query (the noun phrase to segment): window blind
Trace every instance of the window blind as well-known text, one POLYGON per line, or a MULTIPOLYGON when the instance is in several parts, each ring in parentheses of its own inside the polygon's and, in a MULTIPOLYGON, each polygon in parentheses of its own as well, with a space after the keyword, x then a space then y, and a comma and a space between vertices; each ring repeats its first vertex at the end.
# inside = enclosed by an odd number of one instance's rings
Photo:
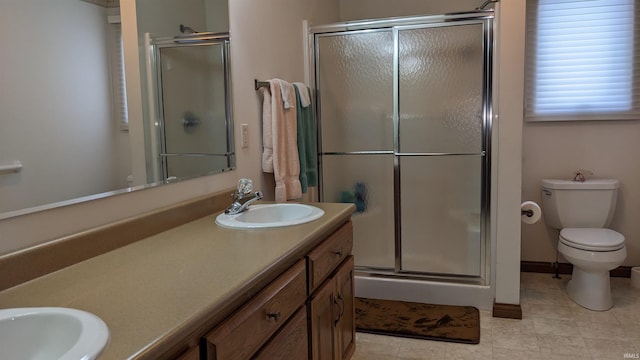
POLYGON ((640 81, 640 68, 637 29, 638 17, 633 0, 527 0, 527 42, 525 100, 525 119, 535 121, 574 120, 613 120, 640 119, 640 105, 638 93, 640 81))
POLYGON ((110 47, 111 51, 111 68, 112 88, 114 115, 118 122, 121 130, 128 130, 128 112, 126 94, 126 84, 124 62, 124 57, 121 25, 118 17, 117 21, 110 19, 110 25, 111 43, 110 47))

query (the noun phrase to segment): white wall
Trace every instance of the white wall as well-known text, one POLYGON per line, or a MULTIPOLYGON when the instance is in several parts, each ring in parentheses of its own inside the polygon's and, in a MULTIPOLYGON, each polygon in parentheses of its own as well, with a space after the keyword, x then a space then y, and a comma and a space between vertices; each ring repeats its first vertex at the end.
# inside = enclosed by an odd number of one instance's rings
POLYGON ((126 187, 127 164, 118 154, 129 157, 115 148, 125 135, 118 130, 118 124, 112 117, 106 9, 98 6, 75 0, 5 0, 0 3, 0 95, 0 165, 17 160, 22 161, 24 168, 20 173, 0 176, 0 213, 69 199, 126 187))
POLYGON ((521 187, 523 103, 524 71, 525 1, 502 1, 496 5, 497 15, 497 65, 494 71, 497 78, 497 118, 494 122, 494 154, 498 159, 494 162, 492 192, 492 207, 495 206, 495 225, 492 226, 495 249, 495 298, 497 303, 518 304, 520 296, 520 251, 521 245, 520 234, 521 224, 520 219, 521 187))
MULTIPOLYGON (((338 1, 306 0, 262 0, 258 2, 246 0, 232 0, 230 4, 232 43, 232 70, 235 124, 248 123, 250 127, 250 148, 237 150, 237 170, 230 172, 181 182, 42 212, 0 220, 0 254, 6 253, 108 223, 207 194, 234 187, 238 178, 247 176, 258 180, 257 188, 265 187, 260 181, 261 177, 260 103, 253 87, 253 78, 265 79, 279 77, 290 80, 304 79, 302 39, 302 19, 309 19, 313 24, 338 21, 338 1)), ((134 0, 121 0, 123 20, 132 16, 131 10, 134 0)), ((131 115, 140 117, 129 121, 140 121, 142 111, 139 104, 134 110, 130 107, 131 115)), ((236 125, 236 143, 240 143, 238 127, 236 125)))
POLYGON ((206 31, 205 3, 201 0, 136 0, 138 14, 144 14, 138 16, 138 25, 139 35, 149 31, 153 36, 159 36, 163 37, 179 35, 179 24, 191 27, 197 31, 206 31))
MULTIPOLYGON (((541 203, 540 182, 542 178, 571 178, 577 169, 587 169, 593 171, 595 177, 619 179, 621 183, 616 210, 611 228, 623 234, 626 238, 627 258, 623 265, 630 266, 640 266, 640 161, 636 158, 640 151, 640 121, 575 121, 573 122, 528 122, 524 123, 523 185, 522 198, 541 203)), ((544 220, 534 225, 522 225, 522 259, 528 261, 554 262, 556 258, 558 231, 547 227, 544 220)))
POLYGON ((236 128, 236 152, 238 156, 239 172, 259 182, 256 187, 262 190, 267 198, 273 199, 274 189, 273 174, 264 175, 261 170, 261 125, 260 121, 261 105, 258 95, 254 88, 254 79, 264 80, 279 78, 289 81, 305 81, 305 67, 303 46, 302 19, 307 19, 310 25, 337 22, 339 18, 339 9, 338 0, 274 0, 264 1, 234 0, 229 2, 232 40, 231 49, 234 104, 234 120, 236 128), (243 122, 249 125, 250 146, 246 149, 240 148, 239 128, 243 122))
POLYGON ((206 17, 206 31, 213 32, 229 32, 228 0, 203 0, 205 9, 206 17))

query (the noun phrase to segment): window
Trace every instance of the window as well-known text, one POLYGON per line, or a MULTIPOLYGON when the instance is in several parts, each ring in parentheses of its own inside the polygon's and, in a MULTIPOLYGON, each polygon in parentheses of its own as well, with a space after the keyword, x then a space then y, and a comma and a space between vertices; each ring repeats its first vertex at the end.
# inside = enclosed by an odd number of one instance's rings
POLYGON ((126 86, 123 45, 120 16, 108 16, 110 43, 110 50, 111 78, 114 116, 118 121, 120 129, 124 131, 128 130, 128 114, 126 94, 126 86))
POLYGON ((525 119, 536 121, 575 120, 615 120, 640 119, 639 75, 640 65, 638 59, 638 40, 636 27, 637 11, 634 7, 635 0, 527 0, 527 53, 525 97, 525 119))

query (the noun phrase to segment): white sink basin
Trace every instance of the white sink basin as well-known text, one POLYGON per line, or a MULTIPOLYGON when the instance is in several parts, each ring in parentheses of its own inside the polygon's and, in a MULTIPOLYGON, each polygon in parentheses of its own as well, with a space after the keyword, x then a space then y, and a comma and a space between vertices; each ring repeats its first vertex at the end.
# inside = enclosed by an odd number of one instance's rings
POLYGON ((228 215, 223 213, 217 216, 216 223, 220 226, 239 229, 247 229, 268 228, 281 227, 301 224, 315 220, 319 218, 324 214, 323 210, 311 205, 291 203, 280 203, 276 204, 253 205, 249 206, 248 210, 236 215, 228 215))
POLYGON ((89 360, 96 359, 102 352, 109 340, 109 331, 105 323, 98 317, 90 313, 76 309, 49 307, 37 307, 33 308, 22 308, 0 309, 0 359, 29 359, 38 360, 53 359, 76 360, 89 360))

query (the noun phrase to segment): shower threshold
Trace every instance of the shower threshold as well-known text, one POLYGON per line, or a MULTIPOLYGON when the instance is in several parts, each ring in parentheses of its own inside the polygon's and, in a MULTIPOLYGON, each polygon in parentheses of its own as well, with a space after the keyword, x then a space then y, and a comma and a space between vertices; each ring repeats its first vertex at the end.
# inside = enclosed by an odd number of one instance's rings
POLYGON ((476 277, 445 276, 429 274, 418 274, 396 273, 391 271, 373 270, 369 269, 365 271, 357 268, 355 274, 355 293, 357 297, 404 301, 434 304, 473 306, 483 310, 491 310, 494 300, 494 290, 484 280, 476 277))

